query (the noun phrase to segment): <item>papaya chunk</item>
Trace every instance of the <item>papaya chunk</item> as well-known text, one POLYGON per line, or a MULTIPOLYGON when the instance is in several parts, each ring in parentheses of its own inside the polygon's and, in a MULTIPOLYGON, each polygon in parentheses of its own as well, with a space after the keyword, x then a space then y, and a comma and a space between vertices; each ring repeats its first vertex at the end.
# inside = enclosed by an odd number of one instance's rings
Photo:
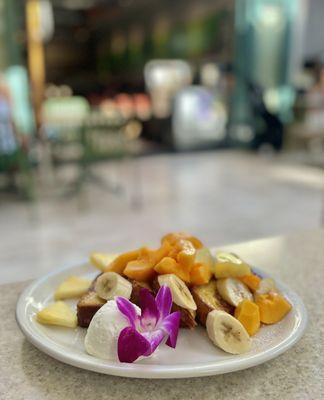
POLYGON ((105 272, 109 272, 110 271, 122 274, 126 266, 129 262, 137 259, 139 254, 139 249, 131 251, 119 255, 105 268, 105 272))
POLYGON ((126 277, 142 282, 140 281, 148 282, 146 281, 151 281, 155 276, 156 275, 153 267, 152 264, 144 260, 134 260, 129 262, 123 272, 123 273, 126 277))
POLYGON ((270 293, 258 295, 256 297, 256 303, 259 307, 260 313, 260 319, 262 323, 267 324, 273 324, 278 322, 283 319, 292 308, 291 304, 281 295, 274 292, 270 292, 270 293))
POLYGON ((234 316, 241 322, 250 336, 254 335, 258 331, 260 327, 260 313, 258 305, 252 301, 246 299, 241 302, 235 310, 234 316))

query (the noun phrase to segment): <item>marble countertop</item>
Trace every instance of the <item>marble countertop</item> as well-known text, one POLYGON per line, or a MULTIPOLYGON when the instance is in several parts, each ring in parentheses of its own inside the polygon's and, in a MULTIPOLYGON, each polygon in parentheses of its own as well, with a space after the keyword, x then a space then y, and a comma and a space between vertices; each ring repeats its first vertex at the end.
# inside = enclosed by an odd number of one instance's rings
POLYGON ((289 285, 302 297, 309 312, 309 325, 303 338, 291 349, 277 358, 262 365, 246 370, 228 374, 202 378, 173 380, 145 380, 114 377, 86 371, 66 365, 49 357, 32 346, 21 334, 15 320, 15 309, 17 298, 28 282, 15 283, 0 286, 0 318, 1 322, 0 335, 0 400, 21 399, 25 400, 52 399, 86 400, 97 399, 131 400, 162 399, 236 399, 318 399, 322 398, 324 390, 323 372, 324 368, 323 346, 324 338, 324 298, 323 294, 324 274, 324 231, 312 231, 293 235, 259 240, 227 247, 238 253, 249 262, 270 272, 289 285))

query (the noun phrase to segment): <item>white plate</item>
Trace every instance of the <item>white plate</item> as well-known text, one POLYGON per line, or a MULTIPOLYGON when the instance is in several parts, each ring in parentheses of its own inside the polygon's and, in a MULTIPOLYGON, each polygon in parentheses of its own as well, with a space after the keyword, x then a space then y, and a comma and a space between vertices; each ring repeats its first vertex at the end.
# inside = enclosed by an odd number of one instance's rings
MULTIPOLYGON (((180 330, 176 350, 163 345, 152 357, 130 364, 101 360, 87 354, 84 349, 83 342, 86 330, 82 328, 72 329, 40 325, 35 319, 35 313, 52 301, 55 288, 68 276, 73 275, 93 277, 98 273, 89 263, 77 266, 57 271, 38 280, 25 289, 18 301, 16 311, 17 322, 28 340, 45 353, 65 363, 81 368, 112 375, 141 378, 175 378, 194 377, 220 374, 248 368, 263 363, 277 356, 290 348, 301 338, 307 323, 307 312, 301 299, 292 291, 282 284, 276 279, 277 286, 282 291, 293 306, 293 310, 279 323, 269 326, 263 326, 253 338, 251 352, 241 355, 230 355, 213 346, 202 327, 197 328, 191 331, 184 329, 180 330)), ((255 272, 265 277, 269 276, 254 267, 255 272)), ((75 305, 76 301, 71 301, 70 305, 75 305)))

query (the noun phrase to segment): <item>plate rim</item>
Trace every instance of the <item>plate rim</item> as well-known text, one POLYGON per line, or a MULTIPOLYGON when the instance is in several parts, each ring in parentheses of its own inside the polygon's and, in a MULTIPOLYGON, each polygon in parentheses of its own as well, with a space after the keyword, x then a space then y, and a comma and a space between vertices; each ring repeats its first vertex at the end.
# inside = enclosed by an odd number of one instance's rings
MULTIPOLYGON (((225 364, 219 365, 219 361, 197 364, 154 365, 136 364, 119 364, 110 365, 109 361, 96 358, 86 360, 76 356, 72 356, 60 349, 60 345, 49 339, 46 341, 35 329, 33 330, 26 321, 25 309, 26 303, 25 299, 40 285, 45 282, 50 278, 73 269, 85 267, 91 265, 87 262, 77 264, 64 267, 48 273, 37 279, 26 287, 20 295, 17 302, 15 315, 17 324, 22 332, 30 343, 43 352, 55 359, 66 364, 83 369, 105 374, 116 376, 135 378, 164 379, 190 378, 223 374, 253 367, 261 364, 275 358, 289 349, 300 340, 304 333, 308 322, 308 314, 304 303, 297 293, 284 284, 279 279, 275 279, 279 287, 286 293, 293 297, 298 307, 298 311, 301 317, 295 330, 286 338, 276 346, 254 355, 247 359, 229 359, 225 364)), ((272 275, 258 268, 253 266, 252 269, 261 276, 272 277, 272 275)))

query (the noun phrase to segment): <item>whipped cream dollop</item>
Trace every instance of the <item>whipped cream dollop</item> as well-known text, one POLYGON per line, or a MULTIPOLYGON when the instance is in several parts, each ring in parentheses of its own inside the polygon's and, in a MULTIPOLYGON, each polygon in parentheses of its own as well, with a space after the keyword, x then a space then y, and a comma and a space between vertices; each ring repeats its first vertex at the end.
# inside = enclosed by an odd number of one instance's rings
MULTIPOLYGON (((87 331, 85 339, 85 349, 89 354, 102 359, 118 361, 117 348, 118 338, 121 330, 130 325, 129 322, 125 316, 119 311, 115 300, 110 300, 98 310, 92 319, 87 331)), ((139 308, 135 305, 136 310, 139 316, 141 312, 139 308)))

